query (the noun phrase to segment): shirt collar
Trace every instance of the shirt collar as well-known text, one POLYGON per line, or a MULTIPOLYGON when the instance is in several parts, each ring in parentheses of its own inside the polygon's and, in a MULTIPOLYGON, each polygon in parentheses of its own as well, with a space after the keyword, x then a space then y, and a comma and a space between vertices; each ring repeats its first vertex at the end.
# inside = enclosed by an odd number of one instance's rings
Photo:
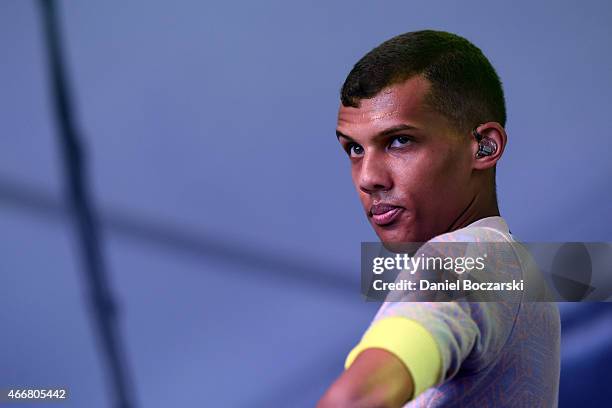
POLYGON ((505 220, 500 216, 493 216, 489 217, 486 217, 478 220, 468 225, 467 227, 487 227, 495 229, 506 233, 510 233, 509 228, 505 220))

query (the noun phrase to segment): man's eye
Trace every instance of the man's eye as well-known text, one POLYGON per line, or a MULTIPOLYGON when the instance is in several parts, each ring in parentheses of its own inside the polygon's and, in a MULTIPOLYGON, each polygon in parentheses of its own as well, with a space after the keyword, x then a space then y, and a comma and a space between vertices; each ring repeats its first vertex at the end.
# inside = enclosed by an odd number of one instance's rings
POLYGON ((399 136, 395 138, 394 138, 390 146, 390 147, 394 148, 401 147, 407 144, 411 141, 410 137, 406 136, 399 136))
POLYGON ((347 151, 350 157, 354 157, 362 155, 364 151, 363 147, 357 144, 353 143, 352 143, 347 146, 347 151))

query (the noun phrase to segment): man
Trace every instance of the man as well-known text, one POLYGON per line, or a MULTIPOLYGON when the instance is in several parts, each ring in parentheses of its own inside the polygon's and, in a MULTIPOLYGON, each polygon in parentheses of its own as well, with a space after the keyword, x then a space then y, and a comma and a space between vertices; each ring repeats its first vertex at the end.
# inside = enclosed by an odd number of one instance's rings
MULTIPOLYGON (((388 40, 365 55, 353 68, 342 87, 337 129, 338 140, 350 158, 352 177, 369 220, 382 242, 483 241, 515 242, 499 212, 495 187, 495 167, 502 155, 507 141, 505 103, 501 82, 493 67, 479 49, 465 39, 449 33, 427 30, 403 34, 388 40)), ((388 302, 381 308, 359 343, 348 355, 344 371, 319 401, 318 407, 399 407, 484 406, 550 407, 557 406, 560 326, 557 306, 551 303, 518 302, 510 305, 499 302, 388 302)))

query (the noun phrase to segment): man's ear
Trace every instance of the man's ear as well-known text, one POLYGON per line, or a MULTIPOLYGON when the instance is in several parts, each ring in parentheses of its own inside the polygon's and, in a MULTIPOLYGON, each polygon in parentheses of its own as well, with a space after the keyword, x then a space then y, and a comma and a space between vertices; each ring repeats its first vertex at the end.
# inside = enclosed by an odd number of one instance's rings
POLYGON ((494 167, 503 154, 507 141, 507 135, 504 128, 498 122, 486 122, 475 127, 475 133, 472 137, 473 168, 477 170, 485 170, 494 167), (489 150, 490 154, 479 154, 479 147, 482 145, 485 151, 489 150), (480 142, 476 139, 480 136, 480 142))

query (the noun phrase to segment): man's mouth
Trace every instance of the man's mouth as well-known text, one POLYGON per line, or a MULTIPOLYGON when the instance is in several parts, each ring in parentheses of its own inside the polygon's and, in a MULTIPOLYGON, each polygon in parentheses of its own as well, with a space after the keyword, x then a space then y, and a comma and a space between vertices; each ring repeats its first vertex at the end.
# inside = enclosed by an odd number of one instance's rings
POLYGON ((376 204, 371 207, 369 213, 374 223, 380 226, 386 225, 390 224, 398 218, 400 214, 405 208, 389 204, 382 203, 380 204, 376 204))

